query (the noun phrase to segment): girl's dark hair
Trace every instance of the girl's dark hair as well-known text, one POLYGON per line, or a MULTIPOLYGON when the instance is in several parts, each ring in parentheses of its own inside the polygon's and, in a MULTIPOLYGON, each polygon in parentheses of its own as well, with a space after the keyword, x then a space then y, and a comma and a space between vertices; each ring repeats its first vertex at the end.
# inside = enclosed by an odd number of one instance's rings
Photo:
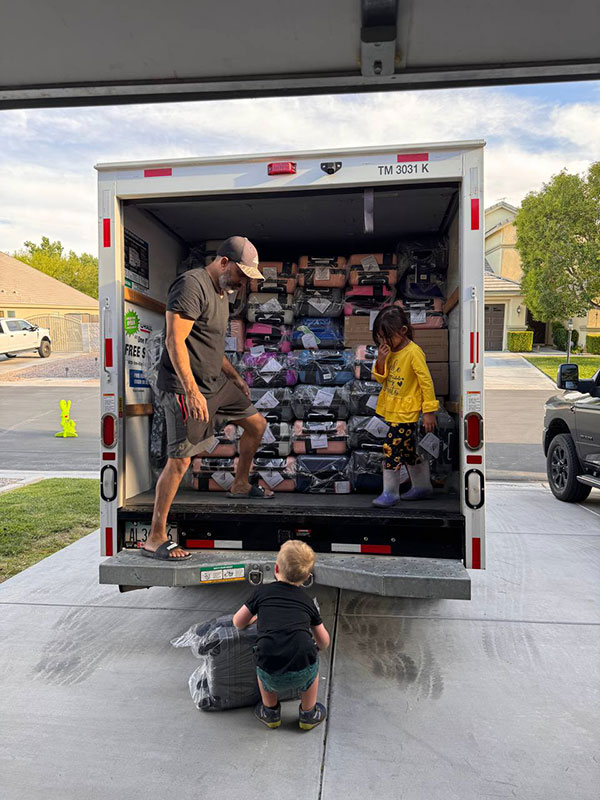
POLYGON ((407 328, 406 336, 413 341, 413 332, 409 316, 404 309, 394 305, 395 306, 389 306, 381 310, 375 319, 373 326, 373 342, 378 345, 381 339, 388 344, 394 334, 400 335, 403 327, 407 328))

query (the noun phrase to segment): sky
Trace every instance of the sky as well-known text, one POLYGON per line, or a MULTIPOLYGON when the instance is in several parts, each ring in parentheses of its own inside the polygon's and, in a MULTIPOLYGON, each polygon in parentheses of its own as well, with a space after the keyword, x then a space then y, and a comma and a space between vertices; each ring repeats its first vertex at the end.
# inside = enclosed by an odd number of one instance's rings
POLYGON ((537 191, 561 169, 581 173, 600 158, 600 81, 587 82, 350 95, 257 99, 91 108, 0 111, 0 250, 11 253, 21 248, 26 240, 39 241, 43 235, 62 242, 66 249, 97 254, 96 163, 147 160, 263 152, 281 155, 300 150, 332 150, 349 147, 398 145, 485 138, 485 206, 504 199, 517 207, 528 192, 537 191))

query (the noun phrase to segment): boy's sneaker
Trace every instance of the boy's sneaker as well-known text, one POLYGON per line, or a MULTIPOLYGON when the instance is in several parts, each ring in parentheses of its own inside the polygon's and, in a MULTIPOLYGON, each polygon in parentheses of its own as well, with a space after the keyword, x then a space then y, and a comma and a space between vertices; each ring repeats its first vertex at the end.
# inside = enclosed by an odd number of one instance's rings
POLYGON ((326 720, 327 714, 326 707, 318 701, 310 711, 303 711, 301 703, 299 709, 299 727, 303 730, 310 730, 326 720))
POLYGON ((400 499, 398 495, 395 495, 389 492, 383 492, 381 495, 372 501, 372 505, 378 507, 384 508, 391 507, 397 504, 400 499))
POLYGON ((281 724, 281 706, 279 701, 276 708, 266 708, 263 703, 259 702, 256 706, 254 712, 255 716, 269 728, 278 728, 281 724))

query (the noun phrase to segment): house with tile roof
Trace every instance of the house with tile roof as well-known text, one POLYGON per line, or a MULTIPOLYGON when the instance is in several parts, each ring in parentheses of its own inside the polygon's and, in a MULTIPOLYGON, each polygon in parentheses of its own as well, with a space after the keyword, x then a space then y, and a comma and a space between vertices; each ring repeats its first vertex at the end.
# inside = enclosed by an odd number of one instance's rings
MULTIPOLYGON (((520 255, 516 247, 517 233, 514 221, 518 212, 517 208, 503 200, 485 209, 485 261, 484 284, 485 306, 485 350, 507 350, 507 333, 512 330, 534 330, 534 346, 552 345, 551 324, 536 321, 527 307, 521 289, 522 269, 520 255)), ((590 310, 587 316, 574 319, 574 328, 579 331, 579 343, 584 344, 587 333, 600 333, 600 311, 590 310)))
POLYGON ((0 251, 0 317, 8 318, 12 317, 28 319, 35 316, 48 315, 70 316, 84 322, 98 322, 98 300, 53 278, 21 261, 0 251))

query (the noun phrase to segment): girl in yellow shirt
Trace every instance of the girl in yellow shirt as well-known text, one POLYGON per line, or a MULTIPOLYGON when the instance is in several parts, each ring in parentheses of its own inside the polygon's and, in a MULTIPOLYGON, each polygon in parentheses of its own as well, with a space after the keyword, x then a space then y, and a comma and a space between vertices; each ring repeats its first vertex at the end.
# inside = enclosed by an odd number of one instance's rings
POLYGON ((399 500, 420 500, 431 496, 433 492, 430 477, 428 461, 417 453, 416 432, 420 413, 422 412, 425 432, 433 432, 436 426, 435 412, 439 406, 423 351, 414 342, 410 321, 405 311, 393 305, 382 310, 375 319, 373 327, 373 338, 378 347, 378 356, 372 372, 374 379, 382 385, 375 412, 386 420, 390 427, 384 444, 383 493, 373 501, 373 506, 388 507, 395 505, 399 500), (412 484, 410 490, 400 495, 400 469, 404 464, 407 468, 412 484))

